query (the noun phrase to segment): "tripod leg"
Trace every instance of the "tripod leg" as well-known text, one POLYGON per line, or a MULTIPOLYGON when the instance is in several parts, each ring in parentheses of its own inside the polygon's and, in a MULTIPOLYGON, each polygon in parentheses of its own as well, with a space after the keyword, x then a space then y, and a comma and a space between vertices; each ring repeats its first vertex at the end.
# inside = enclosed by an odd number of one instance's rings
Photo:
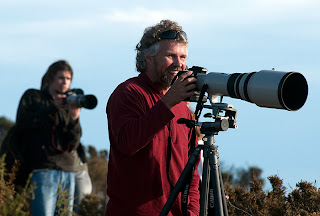
POLYGON ((219 167, 218 154, 217 146, 212 146, 212 151, 209 158, 211 170, 211 180, 214 191, 214 198, 216 215, 218 216, 222 216, 226 215, 227 216, 228 214, 226 207, 226 202, 224 192, 220 169, 219 167))
POLYGON ((218 164, 219 166, 218 165, 220 180, 220 184, 222 197, 223 211, 225 216, 228 216, 227 204, 226 200, 226 196, 225 194, 223 181, 221 172, 220 168, 220 164, 218 164))
POLYGON ((175 186, 170 194, 168 199, 163 208, 159 216, 164 216, 168 215, 169 212, 178 195, 186 184, 187 178, 193 170, 193 168, 196 164, 198 160, 200 151, 201 151, 201 147, 197 146, 194 151, 187 163, 175 186))
POLYGON ((205 146, 203 150, 203 154, 204 160, 203 165, 202 182, 200 192, 200 216, 205 216, 207 215, 208 197, 208 191, 210 179, 209 159, 210 149, 209 149, 206 147, 205 146))

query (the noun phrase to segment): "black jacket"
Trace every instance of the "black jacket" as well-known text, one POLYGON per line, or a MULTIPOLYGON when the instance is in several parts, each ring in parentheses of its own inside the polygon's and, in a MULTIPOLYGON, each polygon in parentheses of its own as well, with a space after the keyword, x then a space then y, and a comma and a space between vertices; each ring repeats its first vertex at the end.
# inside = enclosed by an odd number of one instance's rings
POLYGON ((68 114, 68 108, 58 109, 53 105, 53 99, 47 90, 40 91, 34 89, 30 89, 25 92, 20 101, 17 114, 16 123, 17 130, 21 137, 25 151, 26 160, 32 169, 57 169, 65 171, 73 171, 74 158, 71 152, 79 146, 81 133, 80 121, 72 122, 68 114))

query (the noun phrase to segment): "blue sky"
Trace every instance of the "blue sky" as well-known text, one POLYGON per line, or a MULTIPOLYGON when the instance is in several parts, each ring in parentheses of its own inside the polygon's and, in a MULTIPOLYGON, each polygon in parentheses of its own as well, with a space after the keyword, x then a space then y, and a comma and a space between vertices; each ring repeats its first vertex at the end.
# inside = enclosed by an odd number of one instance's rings
POLYGON ((138 75, 135 69, 135 47, 142 35, 144 29, 164 19, 172 19, 182 25, 189 38, 189 48, 188 67, 195 65, 206 67, 209 72, 242 73, 274 68, 280 71, 298 71, 306 77, 309 87, 309 94, 306 103, 300 110, 293 112, 278 109, 262 108, 244 101, 225 97, 224 102, 231 104, 238 110, 237 121, 238 129, 231 129, 216 136, 216 143, 219 147, 220 160, 226 168, 233 166, 238 167, 258 166, 263 169, 263 177, 277 175, 284 180, 284 186, 295 188, 295 184, 301 180, 312 182, 320 182, 318 128, 319 116, 317 112, 320 102, 320 76, 319 72, 320 60, 320 2, 316 0, 234 0, 174 1, 102 1, 96 0, 90 1, 36 1, 0 0, 0 69, 1 73, 0 86, 0 116, 5 116, 14 121, 19 100, 24 91, 29 88, 39 88, 41 79, 49 65, 59 59, 67 59, 75 71, 72 87, 81 88, 88 94, 95 94, 98 99, 98 106, 93 110, 81 109, 81 122, 83 130, 82 142, 86 145, 93 145, 98 149, 109 149, 105 105, 111 93, 118 84, 130 77, 138 75))

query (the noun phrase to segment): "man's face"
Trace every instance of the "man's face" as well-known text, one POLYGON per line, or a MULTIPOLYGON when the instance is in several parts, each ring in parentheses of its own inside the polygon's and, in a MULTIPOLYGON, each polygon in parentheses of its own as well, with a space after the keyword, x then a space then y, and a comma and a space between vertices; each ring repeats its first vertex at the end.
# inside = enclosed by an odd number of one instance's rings
POLYGON ((54 96, 58 93, 60 94, 64 93, 69 89, 71 82, 72 77, 70 71, 58 71, 49 87, 49 90, 52 96, 54 96))
POLYGON ((187 50, 187 46, 176 42, 172 40, 164 40, 160 42, 160 46, 159 51, 157 55, 152 57, 147 57, 147 68, 146 73, 150 80, 154 82, 162 84, 164 90, 169 88, 173 79, 179 71, 185 70, 186 66, 187 50))

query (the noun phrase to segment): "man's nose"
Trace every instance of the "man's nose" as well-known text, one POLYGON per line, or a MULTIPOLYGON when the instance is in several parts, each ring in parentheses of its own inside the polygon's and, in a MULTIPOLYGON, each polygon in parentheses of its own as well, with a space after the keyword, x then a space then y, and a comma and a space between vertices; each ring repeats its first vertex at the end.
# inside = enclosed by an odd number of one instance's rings
POLYGON ((175 67, 181 67, 182 69, 183 65, 183 62, 181 58, 177 57, 175 58, 174 59, 173 63, 175 67))

